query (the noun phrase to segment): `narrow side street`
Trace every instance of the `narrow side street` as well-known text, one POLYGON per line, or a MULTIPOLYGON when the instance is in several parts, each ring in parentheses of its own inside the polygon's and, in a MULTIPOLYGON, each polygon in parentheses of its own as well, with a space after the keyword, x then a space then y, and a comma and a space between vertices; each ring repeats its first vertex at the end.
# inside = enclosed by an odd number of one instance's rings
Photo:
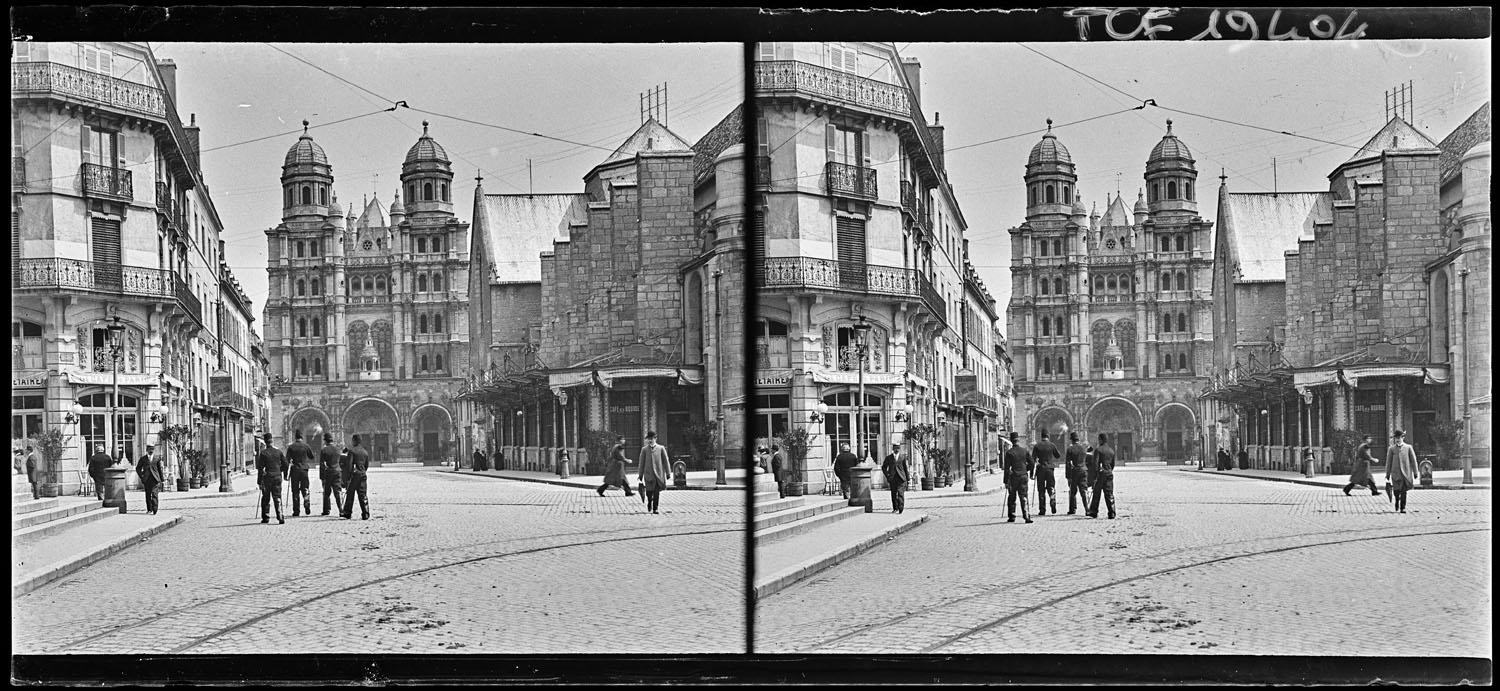
MULTIPOLYGON (((1035 524, 1006 523, 1004 493, 908 498, 908 510, 929 514, 929 521, 882 546, 759 601, 756 613, 756 652, 877 653, 1126 653, 1420 656, 1489 656, 1491 640, 1490 492, 1486 491, 1414 491, 1408 514, 1395 514, 1384 496, 1344 496, 1340 490, 1158 467, 1120 469, 1116 481, 1118 520, 1067 515, 1066 495, 1058 498, 1063 515, 1034 516, 1035 524), (1390 602, 1390 593, 1411 593, 1399 604, 1390 602)), ((890 510, 888 494, 876 493, 876 512, 890 510)))
MULTIPOLYGON (((403 652, 565 653, 738 652, 744 651, 744 496, 741 492, 671 491, 664 493, 659 516, 646 513, 640 500, 611 490, 603 499, 592 490, 471 476, 416 468, 370 470, 372 520, 341 520, 335 515, 293 518, 286 506, 287 524, 260 524, 256 495, 176 501, 162 511, 183 513, 183 523, 123 552, 12 601, 14 653, 146 653, 403 652)), ((313 513, 321 514, 321 488, 313 478, 313 513)))

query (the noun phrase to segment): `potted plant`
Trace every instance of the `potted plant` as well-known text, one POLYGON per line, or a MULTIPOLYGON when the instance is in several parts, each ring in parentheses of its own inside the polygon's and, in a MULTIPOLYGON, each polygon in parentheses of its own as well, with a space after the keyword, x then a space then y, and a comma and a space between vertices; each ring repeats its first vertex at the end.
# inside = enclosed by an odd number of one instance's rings
POLYGON ((48 428, 47 430, 33 435, 32 439, 36 448, 40 452, 45 463, 43 474, 45 480, 40 488, 43 497, 56 497, 59 492, 59 474, 63 455, 71 441, 71 437, 65 435, 57 428, 48 428))
POLYGON ((781 433, 777 438, 786 455, 787 466, 782 469, 783 476, 796 479, 784 482, 787 494, 791 496, 802 496, 806 490, 805 483, 801 481, 801 473, 806 465, 806 459, 810 449, 812 435, 805 429, 797 425, 781 433))
POLYGON ((1438 457, 1437 468, 1447 470, 1462 468, 1461 460, 1463 455, 1464 439, 1464 422, 1460 420, 1447 420, 1436 424, 1429 428, 1429 433, 1436 447, 1438 457))
POLYGON ((946 487, 951 485, 952 481, 949 462, 950 452, 947 448, 932 448, 928 454, 931 459, 935 469, 935 482, 936 486, 946 487))
POLYGON ((205 483, 207 451, 197 448, 191 448, 182 452, 189 465, 190 477, 189 486, 194 489, 203 487, 205 483))
POLYGON ((695 469, 709 469, 715 466, 714 461, 717 451, 717 421, 708 421, 703 423, 690 424, 684 430, 695 469))
POLYGON ((922 490, 933 490, 933 478, 934 470, 928 447, 930 441, 936 437, 937 429, 927 422, 908 426, 903 433, 908 448, 922 455, 921 465, 922 473, 920 485, 922 490))
POLYGON ((168 466, 176 469, 176 490, 185 492, 189 487, 189 477, 188 462, 184 448, 194 435, 192 428, 184 424, 175 424, 163 428, 159 434, 159 440, 166 446, 168 451, 174 450, 178 451, 178 463, 174 467, 168 462, 168 466))

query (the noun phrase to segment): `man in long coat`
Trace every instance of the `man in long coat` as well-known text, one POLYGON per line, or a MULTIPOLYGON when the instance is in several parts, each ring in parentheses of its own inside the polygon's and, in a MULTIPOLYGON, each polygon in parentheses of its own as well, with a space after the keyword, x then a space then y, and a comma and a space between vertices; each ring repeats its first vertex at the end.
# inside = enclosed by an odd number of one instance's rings
POLYGON ((638 479, 645 487, 647 508, 653 514, 659 513, 660 492, 665 489, 670 476, 669 456, 664 446, 656 445, 656 431, 648 431, 639 459, 641 466, 638 472, 638 479))
POLYGON ((41 477, 41 465, 39 454, 32 444, 28 444, 26 448, 25 469, 31 488, 33 495, 33 499, 39 498, 39 488, 41 477))
POLYGON ((772 442, 772 452, 770 464, 773 477, 777 485, 780 498, 785 498, 785 481, 783 476, 786 470, 785 454, 777 442, 772 442))
POLYGON ((304 512, 311 517, 310 502, 310 475, 314 454, 312 448, 304 442, 302 432, 298 429, 295 433, 294 442, 287 448, 286 455, 290 471, 291 498, 293 517, 300 517, 304 512))
POLYGON ((353 446, 343 460, 341 468, 346 487, 345 502, 341 509, 341 518, 351 519, 356 495, 358 497, 362 513, 362 520, 368 520, 370 516, 367 488, 367 472, 370 459, 369 452, 361 446, 361 436, 356 434, 352 436, 353 446))
POLYGON ((1416 485, 1419 471, 1413 447, 1404 443, 1404 431, 1396 430, 1392 436, 1392 443, 1387 452, 1386 481, 1394 493, 1395 510, 1406 514, 1407 494, 1416 485))
POLYGON ((1372 495, 1378 496, 1380 492, 1371 472, 1371 465, 1375 460, 1371 454, 1372 436, 1367 434, 1363 436, 1363 442, 1355 452, 1354 467, 1349 482, 1343 489, 1344 494, 1351 496, 1351 490, 1357 486, 1365 486, 1371 491, 1372 495))
POLYGON ((1008 522, 1015 522, 1016 500, 1020 500, 1022 516, 1027 524, 1032 523, 1027 507, 1027 496, 1029 492, 1030 477, 1033 470, 1033 464, 1030 453, 1019 444, 1019 434, 1011 431, 1010 435, 1011 447, 1005 452, 1003 468, 1004 481, 1007 491, 1007 500, 1008 522))
POLYGON ((323 508, 321 516, 329 516, 332 506, 338 506, 341 511, 344 498, 341 465, 341 453, 334 445, 334 439, 332 433, 324 433, 323 438, 324 443, 318 454, 320 463, 319 467, 320 483, 323 489, 323 508))
POLYGON ((834 473, 839 480, 844 498, 847 499, 849 494, 850 470, 860 464, 860 459, 850 450, 850 445, 846 442, 841 445, 841 451, 836 457, 834 464, 834 473))
POLYGON ((890 489, 894 513, 903 513, 905 492, 911 475, 910 462, 910 457, 901 451, 900 442, 892 443, 892 450, 882 464, 882 469, 890 489))
POLYGON ((261 491, 261 502, 262 524, 269 523, 270 507, 273 502, 279 524, 285 524, 281 503, 283 474, 286 470, 287 461, 281 450, 277 449, 272 445, 273 435, 267 431, 264 435, 265 447, 257 454, 256 463, 258 485, 261 491))
POLYGON ((597 490, 598 494, 602 497, 607 489, 613 486, 621 487, 627 497, 635 495, 629 487, 625 469, 628 459, 624 452, 626 440, 625 436, 619 436, 616 444, 612 449, 610 458, 608 462, 603 482, 597 490))
POLYGON ((145 492, 146 512, 153 515, 158 512, 160 486, 163 482, 164 474, 161 458, 155 451, 155 445, 147 445, 145 453, 138 462, 135 470, 142 483, 145 492))
POLYGON ((104 497, 105 472, 114 462, 113 458, 105 452, 105 447, 102 443, 96 445, 96 453, 88 459, 88 472, 94 484, 97 499, 102 501, 104 497))
POLYGON ((1038 495, 1038 515, 1046 515, 1049 502, 1053 515, 1056 513, 1054 463, 1061 458, 1060 452, 1050 440, 1047 431, 1042 431, 1038 442, 1032 447, 1031 452, 1038 495))
POLYGON ((1097 473, 1093 488, 1092 500, 1089 507, 1087 515, 1091 518, 1097 518, 1101 495, 1104 497, 1108 512, 1108 519, 1116 519, 1116 510, 1113 493, 1113 474, 1115 462, 1115 451, 1107 444, 1107 436, 1102 433, 1098 437, 1098 443, 1094 450, 1095 462, 1097 466, 1097 473))
POLYGON ((1066 467, 1065 474, 1068 485, 1068 494, 1069 515, 1075 515, 1077 508, 1077 504, 1082 503, 1086 513, 1088 508, 1087 481, 1087 451, 1079 441, 1078 432, 1070 432, 1070 444, 1067 448, 1065 457, 1066 467))

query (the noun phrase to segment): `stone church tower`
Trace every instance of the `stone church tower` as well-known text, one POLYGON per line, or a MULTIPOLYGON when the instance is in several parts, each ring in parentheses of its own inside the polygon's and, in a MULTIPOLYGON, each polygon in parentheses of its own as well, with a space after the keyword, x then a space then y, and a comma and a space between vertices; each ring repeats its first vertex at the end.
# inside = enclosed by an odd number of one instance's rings
POLYGON ((374 463, 418 462, 436 464, 456 458, 460 412, 453 398, 468 369, 468 226, 453 215, 451 161, 425 127, 422 136, 407 152, 400 177, 402 185, 387 209, 378 198, 364 200, 358 214, 352 205, 346 214, 335 193, 333 169, 325 152, 306 131, 287 153, 282 170, 283 222, 268 231, 270 292, 265 312, 267 353, 271 363, 274 418, 268 426, 283 444, 299 429, 314 448, 321 444, 321 432, 332 432, 340 446, 359 433, 374 463))
POLYGON ((1028 200, 1025 222, 1012 230, 1012 296, 1008 311, 1009 331, 1016 359, 1017 416, 1030 444, 1044 428, 1056 439, 1061 432, 1076 431, 1090 442, 1100 433, 1108 434, 1121 461, 1187 462, 1201 455, 1202 421, 1197 396, 1206 383, 1212 337, 1210 290, 1212 225, 1197 214, 1195 160, 1167 123, 1167 133, 1147 157, 1143 188, 1128 212, 1122 197, 1106 198, 1106 211, 1089 213, 1081 202, 1075 165, 1067 148, 1052 133, 1050 129, 1030 152, 1024 176, 1028 200))

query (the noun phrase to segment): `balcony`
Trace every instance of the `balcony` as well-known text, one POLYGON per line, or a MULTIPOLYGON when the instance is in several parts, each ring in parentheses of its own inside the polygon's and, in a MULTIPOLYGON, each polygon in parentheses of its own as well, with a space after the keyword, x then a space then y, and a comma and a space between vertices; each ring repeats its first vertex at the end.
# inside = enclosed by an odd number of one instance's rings
POLYGON ((878 198, 877 176, 875 169, 833 162, 828 162, 826 168, 829 195, 872 200, 878 198))
POLYGON ((914 221, 920 217, 916 193, 914 185, 910 180, 902 179, 900 182, 900 199, 902 211, 914 221))
POLYGON ((200 300, 181 279, 175 279, 175 297, 179 305, 188 316, 201 327, 203 323, 203 314, 200 300))
POLYGON ((12 96, 41 95, 59 97, 107 107, 128 113, 148 116, 160 120, 167 119, 166 101, 160 89, 69 66, 48 62, 14 62, 12 66, 12 96))
POLYGON ((26 158, 18 156, 13 156, 12 177, 12 191, 24 191, 26 188, 26 158))
POLYGON ((155 191, 156 197, 156 209, 170 220, 175 220, 173 212, 174 202, 168 185, 164 182, 157 182, 155 191))
POLYGON ((171 272, 166 270, 61 258, 20 259, 12 278, 12 288, 19 291, 34 290, 43 292, 72 291, 132 296, 168 300, 173 297, 171 272))
POLYGON ((757 188, 769 188, 771 184, 771 160, 770 156, 755 156, 755 167, 753 184, 757 188))
POLYGON ((917 272, 917 277, 920 298, 929 311, 940 321, 945 324, 947 323, 947 303, 931 284, 927 277, 917 272))
POLYGON ((878 113, 910 118, 913 110, 911 98, 907 90, 903 87, 812 64, 794 61, 757 61, 754 66, 755 95, 774 95, 782 93, 793 93, 809 96, 826 101, 836 101, 878 113))
POLYGON ((89 163, 82 164, 81 173, 83 180, 83 191, 85 196, 129 202, 133 200, 133 192, 132 171, 89 163))

